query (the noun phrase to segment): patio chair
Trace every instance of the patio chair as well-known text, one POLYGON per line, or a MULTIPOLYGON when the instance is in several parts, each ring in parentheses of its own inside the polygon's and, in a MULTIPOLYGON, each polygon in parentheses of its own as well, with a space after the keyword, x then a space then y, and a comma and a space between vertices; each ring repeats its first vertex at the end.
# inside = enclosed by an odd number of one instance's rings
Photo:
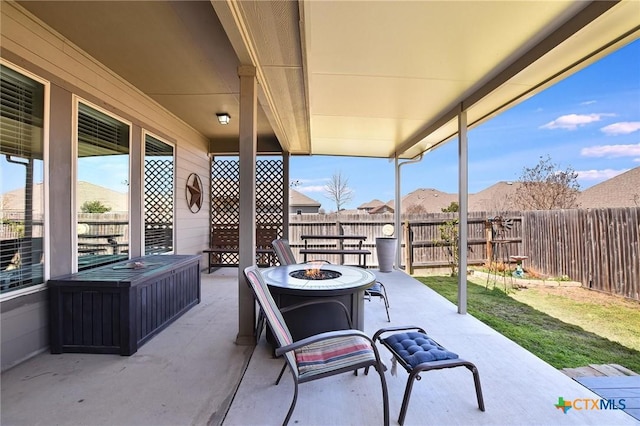
POLYGON ((372 297, 379 297, 384 304, 386 310, 386 314, 389 322, 390 322, 389 305, 385 286, 380 281, 376 281, 373 286, 365 290, 365 298, 370 301, 372 297))
MULTIPOLYGON (((485 408, 478 370, 473 363, 459 358, 457 354, 449 351, 430 338, 422 328, 414 326, 402 326, 379 329, 373 336, 373 340, 379 342, 389 350, 393 356, 393 364, 391 372, 394 376, 397 364, 401 365, 409 374, 398 421, 399 425, 403 425, 405 418, 414 381, 421 379, 420 373, 435 370, 459 367, 465 367, 472 372, 475 386, 477 402, 480 410, 484 412, 485 408), (395 333, 383 338, 388 333, 395 333)), ((368 368, 365 368, 365 376, 368 372, 368 368)))
MULTIPOLYGON (((347 372, 356 371, 360 368, 374 367, 379 374, 382 388, 384 424, 389 425, 388 395, 384 373, 385 367, 381 360, 377 349, 372 339, 359 330, 341 330, 322 333, 294 342, 287 326, 259 270, 255 265, 244 269, 244 273, 258 303, 276 339, 278 347, 275 351, 276 356, 284 356, 294 381, 294 394, 292 402, 283 424, 288 424, 296 404, 299 384, 347 372)), ((282 372, 275 383, 279 384, 282 372)))

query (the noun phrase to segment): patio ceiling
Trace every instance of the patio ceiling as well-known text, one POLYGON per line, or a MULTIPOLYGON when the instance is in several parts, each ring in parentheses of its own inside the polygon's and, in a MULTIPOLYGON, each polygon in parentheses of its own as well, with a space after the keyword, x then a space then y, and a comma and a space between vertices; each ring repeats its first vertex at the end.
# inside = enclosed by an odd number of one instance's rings
POLYGON ((211 140, 212 153, 237 150, 239 102, 238 64, 255 64, 260 85, 258 128, 258 141, 272 142, 262 149, 280 148, 293 154, 310 154, 410 158, 456 136, 458 112, 464 108, 471 128, 640 36, 640 1, 629 0, 617 2, 537 1, 255 1, 51 2, 23 1, 21 5, 211 140), (232 123, 221 127, 215 120, 215 112, 230 112, 232 123))

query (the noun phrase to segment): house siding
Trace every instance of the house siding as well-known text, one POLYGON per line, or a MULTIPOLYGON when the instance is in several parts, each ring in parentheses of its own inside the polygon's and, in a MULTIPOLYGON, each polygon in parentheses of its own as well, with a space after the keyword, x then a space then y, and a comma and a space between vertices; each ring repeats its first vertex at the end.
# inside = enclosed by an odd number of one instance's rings
MULTIPOLYGON (((68 189, 74 186, 71 175, 73 130, 72 126, 73 96, 76 95, 132 123, 130 206, 131 222, 131 256, 141 253, 142 205, 142 169, 141 134, 143 128, 175 145, 175 254, 200 254, 209 245, 209 197, 205 195, 202 209, 196 215, 189 210, 185 196, 186 178, 192 173, 196 173, 202 178, 204 195, 209 193, 210 162, 208 152, 209 140, 50 28, 17 4, 4 1, 1 8, 0 37, 2 58, 51 82, 50 102, 49 169, 47 186, 49 203, 47 212, 49 219, 48 256, 50 268, 47 278, 58 277, 72 272, 73 253, 71 193, 68 189)), ((3 371, 32 356, 49 348, 48 292, 45 286, 38 290, 21 295, 8 293, 0 297, 1 348, 1 367, 3 371)))

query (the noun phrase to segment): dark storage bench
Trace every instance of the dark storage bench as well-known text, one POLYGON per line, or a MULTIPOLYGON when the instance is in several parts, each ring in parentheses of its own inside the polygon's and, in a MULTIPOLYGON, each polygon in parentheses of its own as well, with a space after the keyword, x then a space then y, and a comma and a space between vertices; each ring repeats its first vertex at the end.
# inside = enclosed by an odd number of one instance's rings
POLYGON ((139 347, 200 301, 201 294, 199 264, 200 256, 182 255, 157 255, 136 258, 80 272, 48 281, 51 306, 51 353, 73 352, 130 355, 136 352, 139 347))

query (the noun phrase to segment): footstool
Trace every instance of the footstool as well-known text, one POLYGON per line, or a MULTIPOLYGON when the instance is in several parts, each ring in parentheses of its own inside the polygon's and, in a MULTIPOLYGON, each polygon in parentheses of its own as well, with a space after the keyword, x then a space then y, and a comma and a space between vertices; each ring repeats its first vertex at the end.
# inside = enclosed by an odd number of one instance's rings
POLYGON ((472 372, 474 381, 478 406, 481 411, 485 411, 484 403, 478 370, 473 363, 459 358, 457 354, 447 350, 428 336, 423 328, 413 326, 403 326, 385 328, 378 330, 373 337, 374 342, 379 342, 393 354, 393 365, 391 371, 393 375, 398 364, 405 368, 409 375, 398 421, 400 425, 403 425, 407 410, 414 380, 421 380, 420 373, 433 370, 460 367, 465 367, 472 372))

